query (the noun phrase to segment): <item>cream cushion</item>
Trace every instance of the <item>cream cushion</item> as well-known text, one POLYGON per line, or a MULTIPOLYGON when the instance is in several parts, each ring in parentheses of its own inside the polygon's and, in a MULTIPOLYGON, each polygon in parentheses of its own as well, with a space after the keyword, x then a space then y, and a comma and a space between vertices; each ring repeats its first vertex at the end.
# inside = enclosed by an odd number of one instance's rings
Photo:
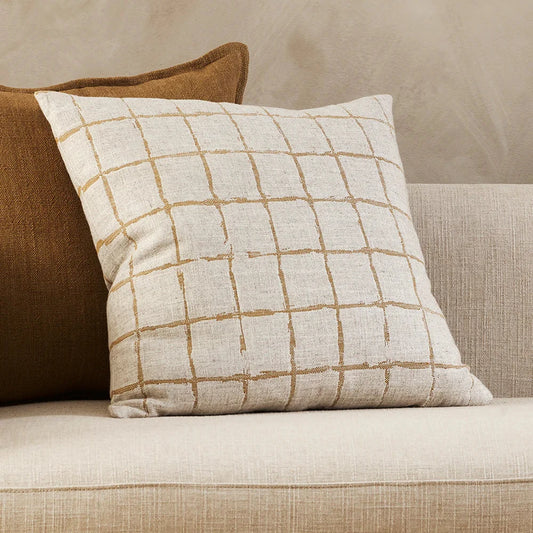
POLYGON ((313 110, 297 111, 186 100, 91 98, 42 91, 36 97, 50 122, 63 157, 82 201, 109 288, 108 315, 111 358, 111 414, 122 417, 322 408, 465 405, 488 403, 492 396, 463 363, 431 288, 410 213, 404 177, 395 137, 390 96, 377 96, 313 110))
POLYGON ((170 531, 292 531, 312 532, 395 531, 494 531, 531 532, 533 524, 533 399, 496 400, 490 406, 453 408, 314 411, 299 413, 260 413, 207 417, 168 417, 120 420, 107 417, 107 402, 71 402, 0 407, 0 531, 58 531, 153 532, 170 531))

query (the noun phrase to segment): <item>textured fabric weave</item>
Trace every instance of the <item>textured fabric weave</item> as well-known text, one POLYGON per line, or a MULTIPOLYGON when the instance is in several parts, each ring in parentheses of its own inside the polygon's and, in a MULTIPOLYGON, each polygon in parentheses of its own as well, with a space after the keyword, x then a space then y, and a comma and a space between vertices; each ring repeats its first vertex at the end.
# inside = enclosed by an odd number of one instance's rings
POLYGON ((108 313, 111 359, 112 415, 129 416, 357 407, 463 405, 487 403, 491 394, 464 366, 441 311, 433 296, 409 210, 406 187, 392 123, 390 96, 379 96, 313 110, 299 111, 183 100, 87 98, 44 92, 36 96, 51 124, 61 152, 83 204, 109 288, 108 313))
POLYGON ((448 531, 529 533, 533 527, 533 447, 533 399, 496 400, 490 406, 457 408, 314 411, 298 413, 260 413, 214 417, 170 417, 118 420, 106 416, 107 402, 65 402, 0 408, 0 530, 11 533, 52 531, 153 532, 257 531, 300 532, 448 531))
MULTIPOLYGON (((105 309, 107 292, 85 218, 49 128, 33 96, 34 89, 18 89, 0 86, 0 404, 67 397, 108 397, 109 371, 105 309)), ((247 75, 248 57, 246 47, 239 43, 228 43, 193 61, 166 69, 131 77, 82 79, 55 86, 50 89, 92 96, 126 96, 172 98, 191 98, 241 102, 247 75)))
POLYGON ((448 185, 412 184, 408 186, 413 217, 425 258, 435 297, 441 306, 460 351, 463 360, 496 397, 533 397, 533 348, 531 328, 533 321, 533 185, 448 185))

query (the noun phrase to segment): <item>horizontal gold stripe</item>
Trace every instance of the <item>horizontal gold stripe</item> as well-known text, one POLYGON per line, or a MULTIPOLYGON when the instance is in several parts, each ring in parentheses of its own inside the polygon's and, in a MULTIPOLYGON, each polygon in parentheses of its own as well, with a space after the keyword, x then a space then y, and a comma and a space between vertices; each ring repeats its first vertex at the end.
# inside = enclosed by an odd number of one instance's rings
MULTIPOLYGON (((60 136, 55 138, 57 143, 61 143, 67 140, 70 136, 87 127, 113 122, 117 122, 134 119, 129 115, 93 121, 73 128, 64 133, 60 136)), ((165 113, 148 115, 144 114, 138 115, 134 115, 138 118, 144 119, 178 117, 186 118, 202 116, 226 116, 226 112, 206 112, 184 113, 175 112, 177 113, 165 113)), ((352 115, 319 115, 315 117, 303 115, 293 116, 272 114, 271 116, 290 119, 347 119, 353 119, 352 115)), ((393 126, 385 120, 375 117, 357 116, 358 119, 369 120, 381 123, 389 127, 394 132, 393 126)), ((234 113, 230 116, 239 117, 243 116, 247 117, 256 116, 268 118, 269 115, 262 113, 234 113)))
POLYGON ((204 383, 217 383, 259 381, 284 377, 298 376, 323 373, 328 371, 341 372, 360 370, 388 370, 392 368, 404 368, 414 370, 418 370, 430 368, 453 369, 470 369, 467 365, 461 364, 457 365, 453 364, 409 361, 392 361, 373 364, 365 362, 356 364, 323 366, 311 368, 281 371, 264 371, 258 375, 244 374, 235 374, 227 376, 204 376, 193 378, 161 379, 159 380, 145 380, 132 383, 111 391, 111 396, 119 395, 134 390, 138 387, 148 385, 162 385, 166 384, 181 385, 204 383))
POLYGON ((187 321, 183 320, 151 326, 144 326, 136 330, 129 331, 118 337, 109 344, 110 349, 126 339, 134 335, 138 332, 153 331, 161 329, 171 328, 213 320, 217 321, 238 318, 239 316, 246 317, 271 316, 276 314, 306 312, 315 311, 325 309, 344 309, 367 308, 389 306, 397 307, 412 310, 422 310, 444 318, 443 314, 434 310, 414 304, 409 304, 401 302, 389 301, 376 301, 371 303, 345 304, 341 304, 337 306, 333 304, 321 304, 305 307, 298 307, 280 310, 260 309, 249 311, 227 313, 211 316, 203 316, 191 318, 187 321))

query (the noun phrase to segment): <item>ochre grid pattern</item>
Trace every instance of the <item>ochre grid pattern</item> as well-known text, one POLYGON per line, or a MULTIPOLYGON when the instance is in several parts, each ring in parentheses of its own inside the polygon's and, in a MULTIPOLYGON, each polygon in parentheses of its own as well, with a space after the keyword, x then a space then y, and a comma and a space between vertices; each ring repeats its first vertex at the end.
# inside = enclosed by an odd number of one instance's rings
POLYGON ((102 108, 95 107, 95 99, 65 96, 62 103, 77 110, 59 126, 51 119, 55 135, 87 214, 110 291, 109 313, 113 403, 119 416, 247 411, 252 410, 470 403, 475 381, 460 358, 437 303, 433 299, 409 212, 388 97, 375 97, 315 110, 293 111, 192 101, 155 101, 153 110, 139 99, 98 99, 102 108), (438 387, 439 374, 458 371, 459 388, 448 398, 438 387), (74 148, 95 161, 82 167, 64 155, 74 148), (432 337, 445 335, 436 356, 432 337), (159 342, 165 342, 160 362, 154 354, 159 342), (121 158, 111 157, 122 142, 121 158))

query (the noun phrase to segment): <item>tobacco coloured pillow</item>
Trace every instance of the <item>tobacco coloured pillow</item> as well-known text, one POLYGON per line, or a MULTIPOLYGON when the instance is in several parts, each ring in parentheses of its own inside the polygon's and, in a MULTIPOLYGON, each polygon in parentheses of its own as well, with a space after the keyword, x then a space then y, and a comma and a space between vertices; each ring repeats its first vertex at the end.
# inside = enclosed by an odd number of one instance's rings
POLYGON ((110 293, 107 304, 111 363, 111 414, 119 417, 361 407, 471 405, 488 403, 492 396, 463 363, 431 288, 411 218, 403 172, 395 138, 389 95, 365 98, 345 104, 300 111, 197 101, 124 98, 87 98, 43 91, 36 96, 50 124, 86 214, 110 293))
MULTIPOLYGON (((106 398, 109 392, 109 371, 105 307, 107 292, 98 260, 91 241, 90 231, 49 127, 33 95, 35 89, 18 89, 0 86, 0 269, 2 278, 0 288, 0 404, 72 397, 106 398)), ((166 69, 131 77, 76 80, 52 87, 53 90, 88 96, 115 96, 206 99, 216 101, 241 102, 247 74, 248 58, 245 44, 229 43, 214 50, 199 59, 166 69)))

